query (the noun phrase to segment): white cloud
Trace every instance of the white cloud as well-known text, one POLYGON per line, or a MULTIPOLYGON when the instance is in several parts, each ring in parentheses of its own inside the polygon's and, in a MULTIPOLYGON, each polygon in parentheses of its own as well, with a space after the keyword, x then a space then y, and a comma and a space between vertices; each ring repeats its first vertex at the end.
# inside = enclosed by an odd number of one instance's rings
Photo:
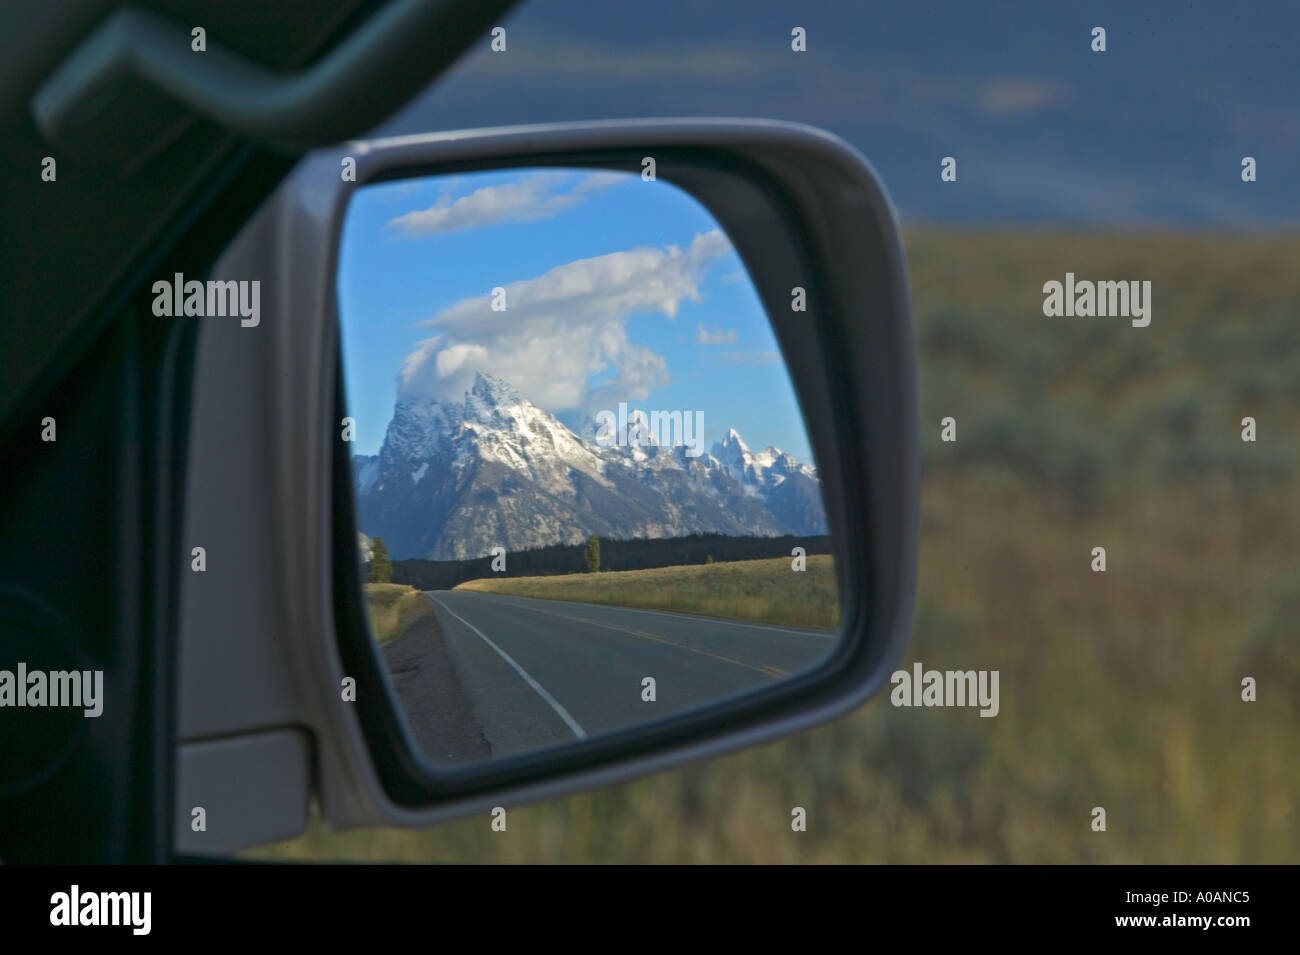
POLYGON ((448 377, 468 364, 482 362, 489 356, 486 349, 479 345, 464 343, 459 343, 440 350, 436 353, 435 364, 436 371, 439 377, 444 378, 448 377))
POLYGON ((455 200, 445 191, 430 207, 405 213, 387 222, 383 228, 397 231, 410 239, 502 224, 536 221, 550 218, 576 205, 590 195, 627 177, 625 173, 599 172, 589 174, 567 191, 559 190, 570 178, 563 172, 542 172, 523 176, 514 182, 480 188, 455 200))
POLYGON ((996 117, 1014 116, 1063 107, 1067 101, 1067 90, 1057 81, 1030 77, 1003 76, 984 83, 977 93, 978 108, 986 115, 996 117))
POLYGON ((697 323, 697 343, 704 345, 718 345, 737 342, 738 334, 734 328, 724 331, 719 325, 708 328, 701 323, 697 323))
POLYGON ((640 247, 562 264, 539 276, 504 285, 507 310, 492 312, 490 294, 455 302, 421 325, 437 330, 437 335, 420 342, 403 363, 398 379, 399 397, 460 400, 479 370, 503 379, 515 386, 529 400, 552 413, 594 409, 619 400, 640 401, 669 380, 665 359, 649 346, 629 341, 624 320, 633 313, 660 313, 673 318, 684 300, 701 301, 699 287, 707 264, 732 250, 726 236, 717 229, 696 235, 688 249, 640 247), (612 374, 611 378, 593 390, 589 379, 612 374))

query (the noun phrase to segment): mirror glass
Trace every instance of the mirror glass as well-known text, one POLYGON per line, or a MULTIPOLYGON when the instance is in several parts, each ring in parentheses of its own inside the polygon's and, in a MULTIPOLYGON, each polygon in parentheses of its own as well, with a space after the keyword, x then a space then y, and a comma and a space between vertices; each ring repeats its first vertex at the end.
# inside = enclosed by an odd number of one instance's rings
POLYGON ((831 650, 838 625, 839 603, 818 473, 795 394, 763 306, 728 237, 699 202, 666 181, 620 172, 531 167, 409 179, 361 187, 350 203, 341 244, 338 286, 347 410, 342 432, 351 449, 359 563, 370 621, 412 735, 431 762, 453 764, 500 759, 627 729, 765 687, 812 667, 831 650))

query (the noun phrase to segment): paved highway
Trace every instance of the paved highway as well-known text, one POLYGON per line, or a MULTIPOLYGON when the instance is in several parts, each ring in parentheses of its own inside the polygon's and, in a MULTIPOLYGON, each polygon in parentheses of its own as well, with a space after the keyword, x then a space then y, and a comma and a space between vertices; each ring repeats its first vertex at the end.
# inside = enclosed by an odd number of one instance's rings
MULTIPOLYGON (((781 627, 692 615, 459 591, 425 592, 439 624, 442 650, 455 672, 457 706, 469 708, 492 755, 497 758, 653 720, 758 687, 808 667, 832 649, 833 632, 781 627), (648 676, 656 679, 657 701, 642 701, 642 679, 648 676)), ((447 718, 446 708, 428 699, 406 711, 418 738, 427 737, 429 728, 419 724, 447 718)), ((415 633, 403 638, 407 654, 429 655, 429 647, 411 644, 440 638, 415 633)), ((445 751, 444 758, 483 758, 481 748, 472 752, 445 751)))

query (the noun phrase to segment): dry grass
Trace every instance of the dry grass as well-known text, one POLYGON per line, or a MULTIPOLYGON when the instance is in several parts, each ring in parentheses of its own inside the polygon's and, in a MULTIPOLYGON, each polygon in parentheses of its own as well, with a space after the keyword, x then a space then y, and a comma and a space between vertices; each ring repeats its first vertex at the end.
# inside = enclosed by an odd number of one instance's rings
POLYGON ((806 571, 794 572, 791 557, 563 576, 477 579, 460 584, 456 589, 547 599, 671 611, 808 628, 836 629, 839 612, 832 559, 828 554, 807 556, 806 571))
POLYGON ((770 862, 1293 863, 1300 852, 1300 647, 1294 630, 1300 617, 1297 437, 1300 433, 1299 238, 923 232, 908 237, 920 360, 923 466, 921 556, 916 623, 902 666, 1000 669, 1001 714, 990 720, 960 709, 894 709, 884 695, 849 717, 791 739, 606 790, 510 810, 508 834, 491 833, 486 815, 426 830, 381 829, 329 834, 315 818, 305 838, 260 852, 273 857, 511 862, 770 862), (1041 314, 1042 284, 1070 270, 1081 278, 1152 279, 1154 318, 1145 330, 1107 319, 1048 319, 1041 314), (941 417, 957 418, 957 443, 939 442, 941 417), (1107 547, 1108 572, 1088 570, 1093 546, 1107 547), (808 832, 790 832, 792 806, 808 809, 808 832), (1258 442, 1240 441, 1240 418, 1258 420, 1258 442), (1108 832, 1090 831, 1093 806, 1108 809, 1108 832), (1258 680, 1258 703, 1240 701, 1245 676, 1258 680))
POLYGON ((372 630, 378 643, 385 643, 401 633, 412 621, 433 611, 429 602, 417 589, 406 585, 389 583, 365 583, 365 591, 372 630))

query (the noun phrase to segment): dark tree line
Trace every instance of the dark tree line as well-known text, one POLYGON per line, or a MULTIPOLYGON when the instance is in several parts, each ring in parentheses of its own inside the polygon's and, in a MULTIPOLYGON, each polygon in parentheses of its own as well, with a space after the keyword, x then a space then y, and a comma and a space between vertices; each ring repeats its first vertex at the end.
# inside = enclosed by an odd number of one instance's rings
MULTIPOLYGON (((600 571, 632 570, 705 563, 709 561, 724 562, 789 556, 795 546, 803 547, 808 555, 831 553, 828 536, 736 537, 717 534, 697 534, 683 537, 646 540, 600 539, 598 546, 598 567, 600 571)), ((491 568, 492 556, 456 561, 392 560, 391 581, 427 590, 449 589, 467 580, 500 576, 511 577, 590 573, 588 542, 572 545, 558 545, 507 553, 505 572, 494 573, 491 568)))

